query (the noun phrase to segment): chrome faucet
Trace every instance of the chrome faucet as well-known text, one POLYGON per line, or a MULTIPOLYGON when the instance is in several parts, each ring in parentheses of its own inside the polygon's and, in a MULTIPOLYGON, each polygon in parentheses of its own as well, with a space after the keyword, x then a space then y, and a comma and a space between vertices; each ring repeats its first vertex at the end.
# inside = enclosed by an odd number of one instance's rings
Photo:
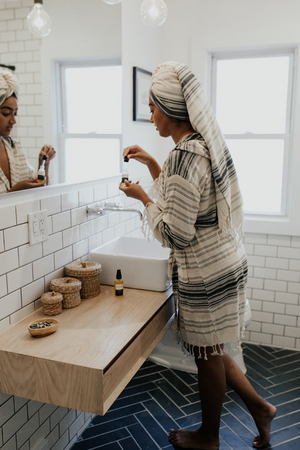
POLYGON ((107 210, 114 211, 118 211, 135 212, 139 214, 141 220, 143 216, 141 211, 137 209, 124 208, 122 204, 118 203, 109 203, 103 202, 105 203, 101 203, 93 205, 87 205, 86 208, 86 213, 88 216, 93 214, 98 215, 104 215, 105 211, 107 210))

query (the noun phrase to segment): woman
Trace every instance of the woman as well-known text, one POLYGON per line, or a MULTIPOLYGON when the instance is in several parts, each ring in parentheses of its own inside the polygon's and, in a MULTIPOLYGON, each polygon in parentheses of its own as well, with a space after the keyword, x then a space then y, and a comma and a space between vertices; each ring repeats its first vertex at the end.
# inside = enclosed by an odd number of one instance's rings
POLYGON ((40 168, 43 162, 43 155, 47 158, 45 164, 45 180, 39 183, 36 177, 36 170, 28 163, 22 147, 19 141, 15 140, 10 137, 11 132, 16 122, 16 118, 18 109, 18 83, 16 77, 8 71, 0 70, 0 193, 4 193, 9 192, 39 187, 50 181, 48 176, 50 160, 54 158, 55 152, 52 146, 44 145, 39 154, 39 164, 38 168, 40 168))
POLYGON ((184 350, 194 355, 198 371, 198 383, 202 409, 202 426, 197 430, 170 430, 169 441, 177 448, 215 450, 219 448, 219 431, 221 412, 226 387, 226 383, 237 392, 246 404, 256 423, 259 434, 253 441, 254 448, 260 448, 269 442, 271 422, 276 413, 276 408, 260 398, 226 350, 225 343, 234 342, 239 347, 244 328, 245 297, 247 277, 247 262, 242 242, 242 202, 235 168, 211 107, 200 84, 185 64, 174 62, 168 62, 158 66, 153 73, 150 94, 151 123, 155 125, 161 137, 173 137, 175 145, 161 169, 155 160, 137 145, 125 148, 123 155, 147 165, 154 180, 154 185, 148 195, 139 184, 127 182, 119 187, 126 195, 142 201, 145 206, 145 215, 147 222, 155 237, 166 247, 170 247, 173 261, 173 286, 178 296, 178 330, 184 350), (157 203, 149 198, 156 193, 157 203))

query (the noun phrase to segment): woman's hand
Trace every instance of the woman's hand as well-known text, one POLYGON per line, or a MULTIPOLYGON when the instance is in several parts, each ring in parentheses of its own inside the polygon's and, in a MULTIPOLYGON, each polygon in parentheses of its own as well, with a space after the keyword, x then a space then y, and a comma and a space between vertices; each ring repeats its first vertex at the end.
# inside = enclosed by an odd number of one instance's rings
POLYGON ((52 146, 50 145, 44 145, 41 150, 39 154, 39 167, 42 165, 43 157, 44 156, 48 157, 45 163, 46 165, 49 164, 50 160, 52 160, 55 156, 56 152, 52 146))
POLYGON ((149 161, 153 160, 153 157, 137 145, 133 145, 128 147, 123 150, 123 155, 124 159, 127 155, 128 159, 134 159, 142 163, 143 164, 148 165, 149 161))
POLYGON ((124 192, 127 197, 133 198, 139 200, 146 206, 149 202, 153 202, 148 196, 143 189, 139 184, 139 182, 135 183, 133 183, 130 181, 125 180, 124 182, 120 183, 119 188, 120 190, 124 192))
POLYGON ((123 150, 123 157, 128 157, 128 159, 134 159, 147 166, 150 172, 153 179, 156 179, 159 175, 161 171, 161 169, 159 165, 155 159, 149 154, 140 147, 138 145, 134 145, 128 147, 123 150))
POLYGON ((28 180, 23 180, 17 183, 9 190, 6 192, 12 192, 17 191, 34 188, 44 186, 45 184, 45 180, 42 181, 44 182, 39 182, 36 177, 32 179, 28 180))

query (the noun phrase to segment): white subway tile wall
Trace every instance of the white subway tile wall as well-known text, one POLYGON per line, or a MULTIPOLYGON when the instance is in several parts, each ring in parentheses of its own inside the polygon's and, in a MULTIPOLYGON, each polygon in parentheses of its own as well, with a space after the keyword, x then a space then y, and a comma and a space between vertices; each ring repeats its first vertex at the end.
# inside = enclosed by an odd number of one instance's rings
POLYGON ((252 312, 252 320, 245 334, 245 341, 295 349, 300 349, 300 330, 299 326, 300 308, 300 262, 299 237, 289 236, 279 236, 263 234, 253 234, 247 233, 244 238, 244 242, 248 257, 249 269, 249 278, 247 295, 250 301, 252 312))
MULTIPOLYGON (((90 250, 124 234, 141 236, 141 222, 137 213, 108 212, 104 217, 91 216, 87 221, 85 204, 94 203, 107 192, 119 195, 106 199, 110 202, 120 202, 135 209, 140 209, 139 205, 119 194, 118 185, 109 180, 110 186, 100 183, 92 189, 77 190, 70 193, 38 198, 38 193, 36 198, 30 202, 20 203, 10 207, 0 207, 0 218, 6 215, 10 220, 0 220, 0 332, 4 331, 12 325, 26 317, 41 307, 40 296, 48 291, 51 279, 64 276, 64 266, 73 260, 86 260, 90 250), (49 236, 47 241, 31 246, 29 245, 27 213, 46 208, 48 212, 49 236)), ((92 419, 93 415, 78 411, 0 394, 0 445, 3 450, 33 449, 42 439, 48 441, 48 448, 55 450, 68 449, 92 419)))

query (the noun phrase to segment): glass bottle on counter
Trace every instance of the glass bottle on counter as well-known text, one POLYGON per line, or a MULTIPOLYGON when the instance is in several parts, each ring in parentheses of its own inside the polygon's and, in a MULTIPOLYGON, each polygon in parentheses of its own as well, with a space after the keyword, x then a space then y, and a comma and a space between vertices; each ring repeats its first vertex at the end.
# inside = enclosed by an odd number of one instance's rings
POLYGON ((121 269, 118 269, 116 275, 116 279, 114 283, 114 293, 115 297, 123 297, 123 282, 122 278, 121 269))

